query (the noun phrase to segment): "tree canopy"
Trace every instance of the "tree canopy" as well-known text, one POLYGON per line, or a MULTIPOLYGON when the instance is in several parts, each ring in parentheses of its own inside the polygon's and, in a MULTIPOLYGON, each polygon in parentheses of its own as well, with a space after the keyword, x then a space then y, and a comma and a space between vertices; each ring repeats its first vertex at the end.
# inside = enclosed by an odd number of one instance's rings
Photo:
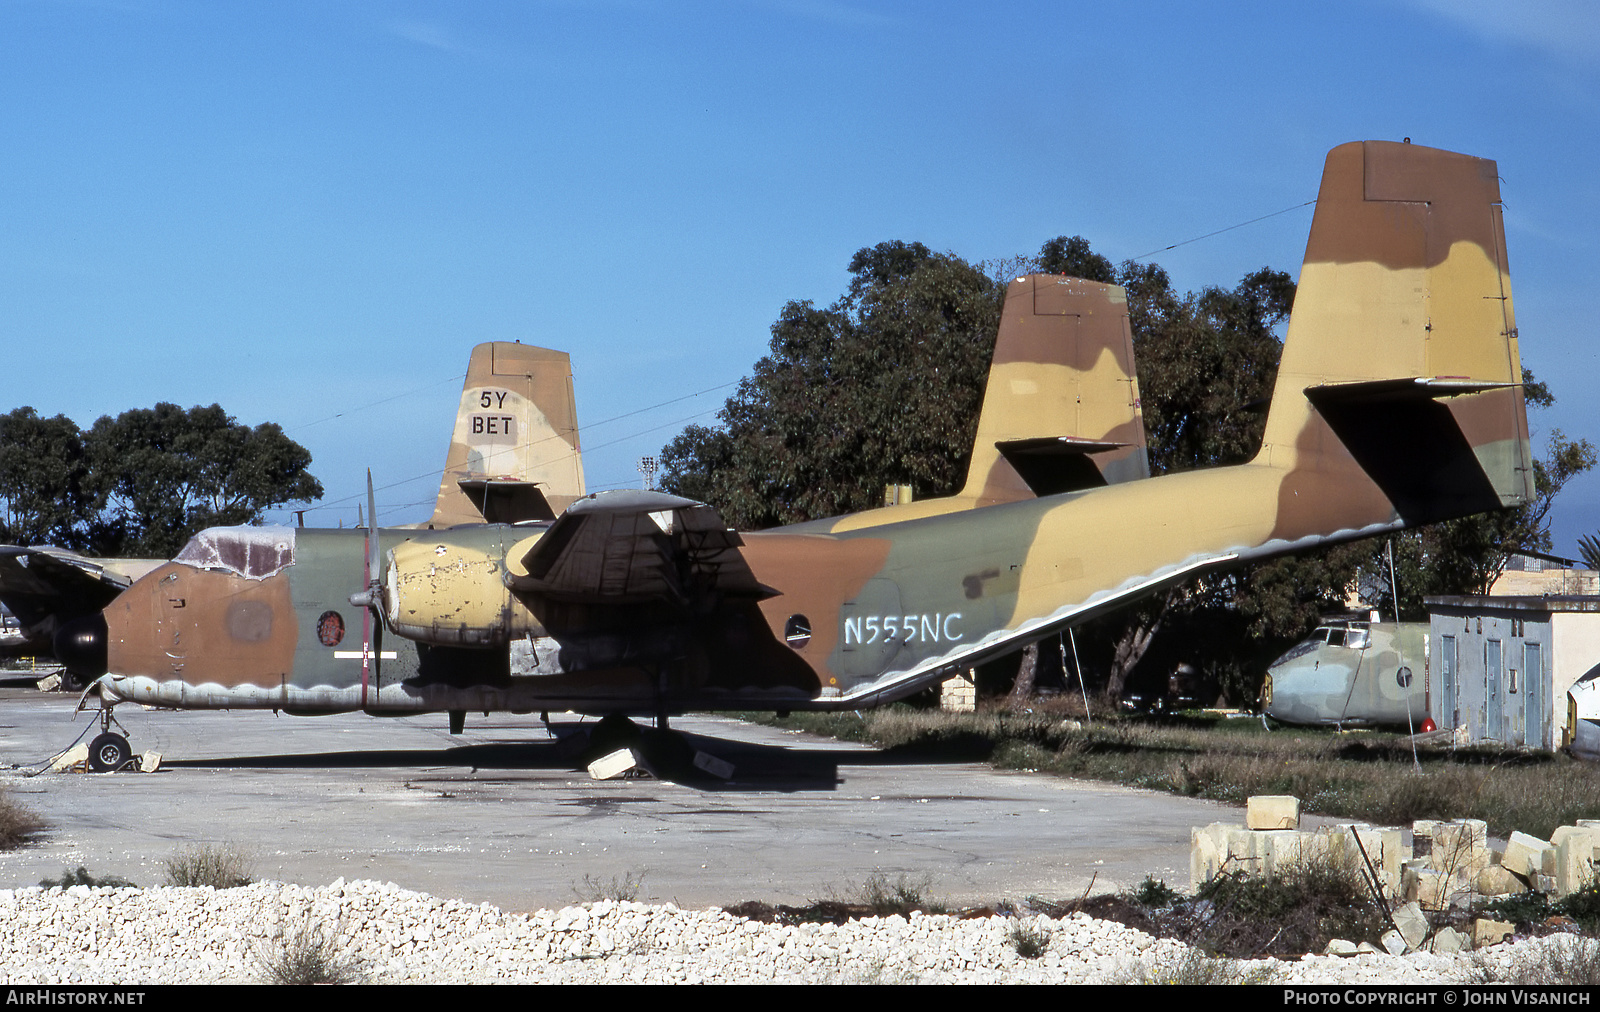
POLYGON ((218 405, 185 409, 163 402, 150 409, 135 409, 99 419, 87 432, 63 416, 42 420, 31 407, 19 408, 0 418, 0 541, 21 544, 51 544, 104 555, 171 558, 194 532, 207 526, 258 522, 266 509, 289 502, 321 498, 321 484, 308 473, 311 454, 271 422, 252 427, 239 423, 218 405))

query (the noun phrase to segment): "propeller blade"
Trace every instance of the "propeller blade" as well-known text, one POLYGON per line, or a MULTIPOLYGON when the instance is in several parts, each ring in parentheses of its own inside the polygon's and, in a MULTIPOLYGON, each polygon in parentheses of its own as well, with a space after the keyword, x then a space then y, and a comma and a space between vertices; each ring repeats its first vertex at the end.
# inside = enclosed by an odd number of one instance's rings
POLYGON ((369 467, 367 474, 368 530, 368 571, 369 589, 377 586, 380 581, 381 560, 379 555, 380 549, 377 532, 375 499, 372 475, 369 467))

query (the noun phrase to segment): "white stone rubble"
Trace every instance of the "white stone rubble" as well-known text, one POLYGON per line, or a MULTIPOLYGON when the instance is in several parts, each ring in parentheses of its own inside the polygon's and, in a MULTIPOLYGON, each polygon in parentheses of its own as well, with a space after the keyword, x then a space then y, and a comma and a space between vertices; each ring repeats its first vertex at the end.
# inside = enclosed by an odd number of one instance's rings
MULTIPOLYGON (((264 963, 306 931, 333 931, 338 955, 357 960, 374 983, 630 983, 1092 983, 1124 980, 1135 968, 1174 964, 1184 958, 1184 945, 1080 914, 1063 919, 921 915, 870 918, 842 925, 766 925, 722 912, 609 901, 524 914, 412 892, 389 883, 339 880, 323 888, 264 882, 242 888, 34 888, 0 891, 0 979, 9 984, 127 984, 246 982, 262 980, 264 963), (1010 937, 1018 926, 1049 934, 1048 950, 1038 959, 1020 958, 1010 937)), ((1272 982, 1449 982, 1470 976, 1469 956, 1412 955, 1310 956, 1298 961, 1255 960, 1248 968, 1270 971, 1272 982)))

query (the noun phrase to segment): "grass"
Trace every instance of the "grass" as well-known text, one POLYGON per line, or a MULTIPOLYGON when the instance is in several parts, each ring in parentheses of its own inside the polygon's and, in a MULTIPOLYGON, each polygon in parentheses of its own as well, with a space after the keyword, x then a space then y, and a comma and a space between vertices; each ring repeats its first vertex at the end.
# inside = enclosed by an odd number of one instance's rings
POLYGON ((359 957, 339 951, 337 944, 338 925, 330 926, 324 923, 307 921, 279 940, 275 949, 267 954, 258 953, 257 960, 264 983, 287 985, 347 984, 366 982, 368 976, 359 957))
POLYGON ((929 899, 926 894, 932 885, 930 877, 912 881, 902 874, 891 880, 883 872, 873 872, 855 892, 856 903, 867 908, 875 916, 907 915, 915 911, 933 914, 949 912, 946 904, 929 899))
POLYGON ((165 863, 166 885, 181 887, 209 886, 219 890, 250 885, 254 880, 250 860, 238 849, 228 845, 218 846, 201 845, 187 848, 168 858, 165 863))
POLYGON ((1110 719, 1076 727, 1052 714, 994 711, 960 714, 893 706, 860 713, 796 713, 781 719, 768 714, 745 714, 746 719, 875 745, 909 757, 925 755, 989 762, 995 766, 1099 780, 1236 803, 1256 794, 1290 794, 1302 799, 1304 811, 1394 825, 1422 818, 1477 818, 1501 836, 1515 829, 1546 838, 1555 828, 1600 811, 1600 767, 1557 755, 1510 753, 1479 749, 1433 749, 1420 753, 1421 772, 1413 772, 1411 746, 1398 734, 1343 735, 1321 730, 1264 731, 1258 721, 1189 719, 1161 724, 1146 720, 1110 719))
POLYGON ((10 850, 19 848, 29 841, 32 836, 45 828, 47 824, 42 818, 23 806, 12 800, 4 790, 0 790, 0 850, 10 850))
POLYGON ((1031 960, 1041 958, 1048 950, 1052 936, 1051 932, 1034 926, 1019 923, 1013 926, 1007 936, 1008 942, 1021 958, 1031 960))

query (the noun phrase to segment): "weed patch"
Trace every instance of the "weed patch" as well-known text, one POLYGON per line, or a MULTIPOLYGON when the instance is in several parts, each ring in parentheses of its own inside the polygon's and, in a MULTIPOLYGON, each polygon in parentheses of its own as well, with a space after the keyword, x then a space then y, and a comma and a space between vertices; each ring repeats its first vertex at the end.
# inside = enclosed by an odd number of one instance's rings
POLYGON ((75 871, 68 869, 57 879, 42 879, 38 885, 45 888, 67 888, 75 886, 84 886, 94 888, 138 888, 135 883, 117 876, 104 876, 97 878, 89 874, 84 866, 79 866, 75 871))
POLYGON ((608 880, 602 880, 585 874, 582 886, 573 886, 574 893, 580 901, 589 903, 605 901, 622 902, 631 902, 636 900, 640 892, 647 870, 636 872, 630 870, 608 880))
POLYGON ((166 885, 181 887, 209 886, 216 889, 236 888, 250 885, 254 880, 249 859, 236 848, 229 846, 198 846, 185 849, 167 858, 165 863, 166 885))
POLYGON ((1008 942, 1021 958, 1031 960, 1041 958, 1048 950, 1052 936, 1049 931, 1034 926, 1019 923, 1013 926, 1007 937, 1008 942))
POLYGON ((337 943, 338 927, 319 922, 307 921, 279 940, 275 948, 266 954, 258 953, 257 959, 263 981, 270 984, 299 985, 364 983, 368 976, 359 958, 339 950, 337 943))
POLYGON ((6 792, 0 789, 0 850, 10 850, 23 846, 31 836, 45 828, 46 824, 44 820, 30 810, 12 800, 6 792))

